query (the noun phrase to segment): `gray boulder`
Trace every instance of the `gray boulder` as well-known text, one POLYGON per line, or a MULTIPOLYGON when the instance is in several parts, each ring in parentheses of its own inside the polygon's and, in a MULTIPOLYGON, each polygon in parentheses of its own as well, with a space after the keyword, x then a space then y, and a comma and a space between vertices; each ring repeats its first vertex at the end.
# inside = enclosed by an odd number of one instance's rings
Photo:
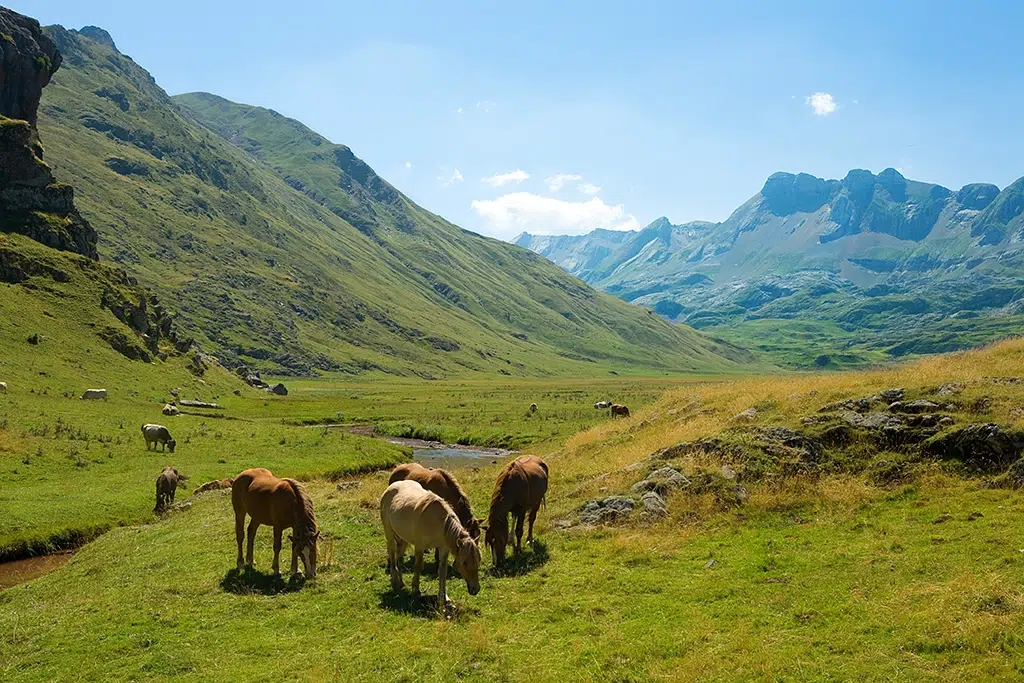
POLYGON ((641 504, 644 514, 651 517, 662 517, 667 514, 667 510, 664 499, 657 493, 652 491, 644 494, 641 499, 641 504))
POLYGON ((283 383, 279 383, 270 387, 269 390, 272 394, 284 396, 288 395, 288 391, 283 383))
POLYGON ((596 525, 623 520, 629 517, 636 507, 635 500, 624 496, 610 496, 603 499, 593 500, 583 505, 579 512, 579 520, 580 524, 596 525))

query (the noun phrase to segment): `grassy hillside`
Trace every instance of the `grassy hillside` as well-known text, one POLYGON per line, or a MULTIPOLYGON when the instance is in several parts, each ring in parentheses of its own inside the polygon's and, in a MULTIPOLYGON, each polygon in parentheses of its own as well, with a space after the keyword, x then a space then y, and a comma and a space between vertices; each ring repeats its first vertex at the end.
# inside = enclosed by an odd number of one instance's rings
POLYGON ((305 148, 294 152, 295 173, 277 172, 276 155, 253 159, 253 149, 240 149, 183 113, 142 68, 108 44, 54 26, 48 29, 66 59, 43 96, 39 124, 59 179, 76 187, 79 207, 100 234, 100 255, 115 261, 156 291, 179 316, 179 325, 229 366, 242 363, 283 374, 384 372, 424 377, 480 372, 527 376, 618 372, 724 370, 750 359, 741 351, 597 293, 530 252, 460 230, 409 202, 342 147, 332 145, 292 122, 263 111, 280 128, 316 140, 347 172, 329 164, 303 166, 305 148), (336 189, 320 197, 318 187, 336 189))
MULTIPOLYGON (((309 481, 322 531, 319 578, 303 586, 270 578, 270 534, 260 536, 253 575, 236 574, 229 497, 219 492, 198 498, 192 508, 147 525, 115 529, 79 552, 65 567, 0 596, 0 675, 10 681, 44 681, 74 675, 87 681, 115 678, 244 680, 289 677, 305 680, 782 680, 1012 680, 1024 669, 1024 587, 1018 538, 1024 533, 1018 492, 1003 488, 1001 468, 977 469, 976 452, 937 449, 971 424, 996 423, 1007 438, 1020 440, 1024 394, 1015 373, 1024 359, 1024 342, 1014 341, 980 351, 943 356, 892 370, 695 382, 678 387, 626 420, 610 420, 541 450, 553 473, 547 507, 538 518, 538 543, 507 571, 484 571, 480 595, 469 597, 461 579, 448 584, 458 608, 445 620, 429 607, 437 587, 428 561, 423 598, 390 591, 376 503, 385 482, 383 473, 363 476, 359 486, 339 491, 331 482, 309 481), (667 512, 660 520, 634 516, 595 526, 577 524, 583 503, 614 494, 629 496, 632 484, 665 463, 680 469, 690 484, 666 496, 667 512), (924 416, 877 403, 861 412, 825 404, 871 396, 899 387, 907 401, 931 400, 934 413, 952 421, 932 429, 924 416), (857 416, 876 418, 893 430, 886 436, 858 426, 840 440, 836 424, 865 424, 857 416), (726 472, 736 473, 747 495, 738 499, 726 472), (753 406, 758 411, 739 421, 734 416, 753 406), (381 641, 403 643, 401 648, 380 648, 381 641)), ((499 465, 455 472, 481 512, 499 465)))

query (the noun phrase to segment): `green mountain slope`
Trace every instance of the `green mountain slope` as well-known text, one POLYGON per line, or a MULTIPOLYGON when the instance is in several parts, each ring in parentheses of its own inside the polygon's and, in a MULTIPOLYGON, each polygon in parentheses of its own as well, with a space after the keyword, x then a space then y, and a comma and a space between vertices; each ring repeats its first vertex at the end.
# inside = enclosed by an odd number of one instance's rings
POLYGON ((599 232, 568 238, 522 235, 516 243, 535 250, 594 285, 628 301, 649 306, 668 319, 687 323, 762 352, 776 361, 795 366, 829 366, 868 363, 906 355, 954 350, 1024 332, 1024 248, 1024 178, 1001 191, 991 184, 969 184, 956 193, 940 186, 906 179, 892 168, 877 174, 854 169, 843 180, 825 180, 805 174, 774 173, 762 189, 722 223, 671 224, 664 217, 607 249, 607 237, 599 232))
POLYGON ((248 364, 277 373, 354 372, 373 370, 430 377, 471 371, 525 375, 730 369, 751 359, 745 352, 596 292, 529 251, 464 231, 416 206, 342 146, 334 145, 301 125, 265 110, 234 105, 215 98, 192 97, 185 112, 99 28, 85 34, 53 26, 46 30, 64 54, 64 64, 43 96, 39 125, 59 163, 57 178, 78 188, 79 208, 100 234, 99 255, 114 260, 155 291, 178 316, 178 325, 228 365, 248 364), (204 98, 232 114, 199 125, 204 98))

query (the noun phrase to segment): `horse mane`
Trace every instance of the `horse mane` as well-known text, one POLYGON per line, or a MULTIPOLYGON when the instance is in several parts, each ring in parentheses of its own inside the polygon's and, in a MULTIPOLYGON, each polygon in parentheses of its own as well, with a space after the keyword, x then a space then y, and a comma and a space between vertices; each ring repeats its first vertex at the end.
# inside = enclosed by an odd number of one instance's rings
POLYGON ((449 514, 446 517, 444 524, 444 534, 446 546, 451 553, 458 555, 459 550, 466 540, 471 540, 469 533, 462 525, 454 511, 445 503, 445 507, 449 514))
POLYGON ((296 514, 297 520, 297 533, 300 526, 311 535, 315 534, 317 530, 317 525, 312 500, 302 485, 294 479, 286 478, 285 480, 291 487, 297 499, 296 514))
POLYGON ((453 476, 447 471, 439 468, 436 472, 443 478, 447 485, 456 495, 457 501, 453 509, 459 517, 460 522, 472 519, 471 503, 469 498, 453 476))

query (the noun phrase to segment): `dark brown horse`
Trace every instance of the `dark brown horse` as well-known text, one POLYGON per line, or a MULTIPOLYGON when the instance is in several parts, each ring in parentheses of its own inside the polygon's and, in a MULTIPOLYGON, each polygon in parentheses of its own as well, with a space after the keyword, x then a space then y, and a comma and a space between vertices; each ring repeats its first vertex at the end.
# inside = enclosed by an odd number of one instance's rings
POLYGON ((302 485, 291 479, 280 479, 264 468, 246 469, 235 477, 232 487, 232 502, 235 513, 236 538, 238 550, 237 565, 240 569, 245 565, 252 566, 255 534, 260 525, 271 525, 274 530, 274 548, 273 573, 280 574, 279 557, 282 544, 282 533, 285 528, 293 528, 291 570, 293 575, 298 574, 298 559, 301 555, 307 575, 311 578, 316 576, 317 542, 319 534, 312 501, 302 485), (250 517, 246 558, 243 566, 242 545, 245 533, 245 518, 248 513, 250 517))
POLYGON ((537 456, 523 456, 510 463, 498 477, 493 491, 484 543, 491 549, 494 567, 499 566, 503 562, 509 538, 508 515, 513 514, 516 524, 515 554, 520 553, 525 517, 529 513, 528 544, 533 542, 533 528, 537 513, 546 496, 548 485, 548 466, 537 456))

